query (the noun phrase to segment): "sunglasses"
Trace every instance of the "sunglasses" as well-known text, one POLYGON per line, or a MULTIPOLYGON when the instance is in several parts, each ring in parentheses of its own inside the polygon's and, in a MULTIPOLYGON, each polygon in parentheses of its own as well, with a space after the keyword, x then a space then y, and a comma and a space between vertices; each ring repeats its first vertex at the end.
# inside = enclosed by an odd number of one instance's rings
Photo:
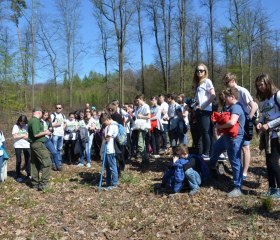
POLYGON ((197 69, 196 72, 198 73, 202 73, 206 70, 201 69, 197 69))
POLYGON ((56 109, 63 109, 60 107, 56 107, 56 109))
POLYGON ((87 109, 86 113, 90 113, 92 111, 88 110, 87 109))

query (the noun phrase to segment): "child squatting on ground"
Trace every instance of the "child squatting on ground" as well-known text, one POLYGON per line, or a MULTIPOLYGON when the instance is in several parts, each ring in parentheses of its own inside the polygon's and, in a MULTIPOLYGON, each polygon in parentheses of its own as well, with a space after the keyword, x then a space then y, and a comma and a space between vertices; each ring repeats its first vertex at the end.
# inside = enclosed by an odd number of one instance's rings
POLYGON ((175 150, 176 156, 173 157, 173 164, 172 168, 165 172, 165 173, 162 180, 162 185, 172 190, 173 194, 178 192, 182 189, 185 182, 185 180, 187 180, 191 190, 189 193, 190 195, 194 195, 199 191, 201 183, 201 178, 198 172, 194 170, 194 169, 196 165, 196 159, 190 156, 188 153, 187 147, 181 144, 182 145, 177 146, 175 150))

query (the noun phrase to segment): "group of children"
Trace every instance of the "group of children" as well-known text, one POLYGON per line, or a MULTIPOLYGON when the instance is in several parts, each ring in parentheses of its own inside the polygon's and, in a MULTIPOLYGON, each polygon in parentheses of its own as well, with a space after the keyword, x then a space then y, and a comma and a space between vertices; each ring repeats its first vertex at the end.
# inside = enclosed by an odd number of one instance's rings
MULTIPOLYGON (((227 196, 232 197, 238 197, 242 195, 241 189, 243 180, 246 180, 250 161, 250 141, 245 137, 247 119, 251 120, 259 107, 247 90, 237 85, 236 76, 230 73, 226 74, 223 79, 226 89, 220 94, 222 107, 215 109, 214 101, 216 94, 212 83, 208 76, 207 66, 200 64, 195 69, 193 81, 194 98, 187 98, 182 94, 162 94, 150 98, 150 104, 145 100, 142 94, 136 96, 133 104, 124 104, 121 108, 117 100, 112 101, 103 111, 98 111, 87 103, 83 110, 70 113, 67 119, 62 112, 62 104, 57 104, 55 112, 43 111, 40 119, 46 130, 52 133, 47 135, 44 144, 51 154, 53 170, 62 172, 62 162, 74 163, 78 157, 78 167, 83 167, 86 158, 86 167, 91 168, 92 158, 100 158, 104 161, 107 173, 106 190, 111 190, 117 187, 119 175, 134 156, 142 159, 141 166, 145 168, 149 165, 151 157, 155 159, 167 151, 168 141, 172 149, 174 165, 172 170, 165 174, 163 181, 165 185, 171 178, 174 192, 180 191, 183 181, 187 180, 191 188, 190 195, 196 194, 202 181, 201 177, 202 171, 197 168, 197 161, 209 160, 209 169, 214 171, 218 160, 226 150, 232 170, 234 188, 227 196), (188 155, 188 131, 190 127, 192 138, 192 154, 188 155), (214 111, 221 111, 225 113, 222 117, 222 121, 217 121, 214 111), (125 136, 121 142, 115 140, 125 133, 125 136), (64 145, 64 155, 61 154, 64 145), (243 151, 243 158, 240 157, 243 151)), ((280 200, 279 134, 280 97, 274 84, 267 74, 261 74, 256 80, 257 97, 261 102, 259 109, 262 114, 260 121, 255 124, 257 129, 261 134, 261 149, 265 149, 269 183, 268 195, 280 200)), ((21 153, 24 153, 27 177, 30 178, 30 149, 26 115, 21 115, 12 130, 16 158, 16 180, 19 182, 23 181, 21 173, 21 153)))

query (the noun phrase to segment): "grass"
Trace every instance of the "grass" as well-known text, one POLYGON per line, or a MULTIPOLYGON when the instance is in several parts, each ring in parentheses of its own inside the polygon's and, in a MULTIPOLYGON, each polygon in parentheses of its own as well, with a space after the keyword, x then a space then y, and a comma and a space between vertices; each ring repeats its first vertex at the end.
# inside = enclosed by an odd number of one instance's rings
POLYGON ((128 171, 127 172, 123 172, 120 178, 120 182, 123 184, 130 184, 134 185, 138 184, 140 180, 139 177, 132 173, 133 172, 128 171))

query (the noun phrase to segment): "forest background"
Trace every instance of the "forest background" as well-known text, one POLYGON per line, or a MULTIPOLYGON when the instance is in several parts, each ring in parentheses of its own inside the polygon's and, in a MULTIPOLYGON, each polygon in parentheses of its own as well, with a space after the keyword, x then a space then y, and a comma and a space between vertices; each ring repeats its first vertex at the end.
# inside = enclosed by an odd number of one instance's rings
POLYGON ((209 76, 213 81, 217 92, 223 88, 221 80, 223 74, 230 71, 237 75, 239 83, 255 95, 254 79, 259 73, 268 72, 279 87, 279 27, 272 22, 280 7, 278 1, 238 0, 92 0, 0 0, 0 111, 10 110, 20 112, 29 110, 36 105, 51 110, 56 103, 61 103, 69 110, 79 109, 87 102, 101 108, 113 99, 119 99, 121 103, 132 102, 136 94, 144 93, 146 97, 169 92, 184 92, 189 98, 193 95, 191 86, 195 66, 200 62, 206 63, 209 70, 209 76), (275 9, 270 13, 268 9, 275 9))

